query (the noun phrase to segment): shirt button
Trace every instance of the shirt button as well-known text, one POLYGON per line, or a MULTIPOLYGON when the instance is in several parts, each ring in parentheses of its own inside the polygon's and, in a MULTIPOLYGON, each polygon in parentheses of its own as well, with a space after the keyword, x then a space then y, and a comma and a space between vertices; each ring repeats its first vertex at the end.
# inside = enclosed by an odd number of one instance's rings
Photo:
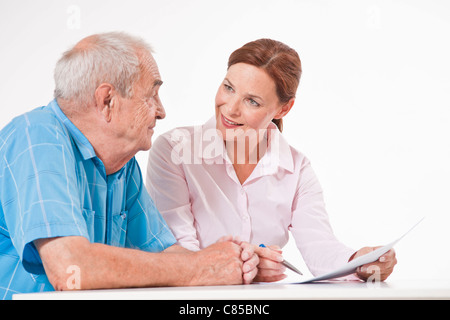
POLYGON ((242 188, 240 192, 241 192, 241 195, 244 195, 245 194, 245 190, 242 188))

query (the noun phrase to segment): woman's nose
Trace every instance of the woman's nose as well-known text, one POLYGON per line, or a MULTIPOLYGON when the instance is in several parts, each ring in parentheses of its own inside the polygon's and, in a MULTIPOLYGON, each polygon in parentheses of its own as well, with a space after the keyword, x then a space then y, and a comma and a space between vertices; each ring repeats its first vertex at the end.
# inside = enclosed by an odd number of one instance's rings
POLYGON ((240 114, 240 103, 239 99, 235 98, 233 99, 231 99, 227 105, 227 109, 229 117, 230 116, 236 116, 240 114))

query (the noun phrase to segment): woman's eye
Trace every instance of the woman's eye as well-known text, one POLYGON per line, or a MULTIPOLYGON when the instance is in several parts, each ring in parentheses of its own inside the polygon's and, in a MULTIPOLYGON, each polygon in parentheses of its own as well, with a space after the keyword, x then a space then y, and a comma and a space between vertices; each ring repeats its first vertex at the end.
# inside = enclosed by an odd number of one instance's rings
POLYGON ((224 84, 225 89, 228 91, 233 91, 233 88, 230 86, 226 84, 224 84))
POLYGON ((249 99, 250 104, 254 106, 260 106, 260 104, 254 100, 253 99, 249 99))

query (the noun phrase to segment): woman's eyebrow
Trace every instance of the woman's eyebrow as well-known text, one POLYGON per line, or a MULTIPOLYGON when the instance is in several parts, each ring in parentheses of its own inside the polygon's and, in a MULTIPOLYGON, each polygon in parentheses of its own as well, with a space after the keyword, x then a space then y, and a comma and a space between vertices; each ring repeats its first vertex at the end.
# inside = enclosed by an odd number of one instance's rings
POLYGON ((252 94, 249 93, 248 96, 253 99, 253 98, 258 99, 262 101, 264 101, 260 96, 252 94))
MULTIPOLYGON (((253 98, 257 99, 261 99, 259 100, 264 101, 264 99, 257 95, 251 93, 247 93, 248 96, 253 99, 253 98)), ((234 89, 235 87, 232 83, 228 78, 225 78, 224 81, 227 81, 231 87, 232 86, 234 89)))
POLYGON ((225 78, 224 81, 227 81, 233 88, 234 86, 231 81, 227 78, 225 78))

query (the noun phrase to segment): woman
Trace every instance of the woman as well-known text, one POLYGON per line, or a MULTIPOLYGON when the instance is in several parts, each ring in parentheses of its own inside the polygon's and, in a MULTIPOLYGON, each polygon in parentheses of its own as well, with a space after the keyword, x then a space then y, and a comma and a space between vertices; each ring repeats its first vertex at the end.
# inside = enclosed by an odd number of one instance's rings
MULTIPOLYGON (((284 268, 273 254, 285 245, 291 232, 307 266, 314 275, 323 274, 340 266, 352 259, 376 249, 367 247, 356 252, 339 242, 333 234, 325 208, 320 185, 307 158, 288 144, 281 134, 282 121, 294 104, 301 73, 301 63, 297 52, 279 41, 261 39, 249 43, 232 53, 229 59, 227 73, 218 90, 215 101, 215 116, 201 127, 188 127, 175 129, 159 137, 155 142, 150 152, 147 175, 147 187, 158 208, 181 245, 192 250, 198 250, 207 246, 223 236, 232 235, 256 245, 263 243, 273 248, 257 248, 260 259, 257 281, 276 281, 284 278, 284 268)), ((381 280, 387 279, 396 262, 394 251, 390 251, 372 264, 379 268, 381 280)), ((366 280, 371 274, 365 268, 358 268, 357 276, 366 280)))

